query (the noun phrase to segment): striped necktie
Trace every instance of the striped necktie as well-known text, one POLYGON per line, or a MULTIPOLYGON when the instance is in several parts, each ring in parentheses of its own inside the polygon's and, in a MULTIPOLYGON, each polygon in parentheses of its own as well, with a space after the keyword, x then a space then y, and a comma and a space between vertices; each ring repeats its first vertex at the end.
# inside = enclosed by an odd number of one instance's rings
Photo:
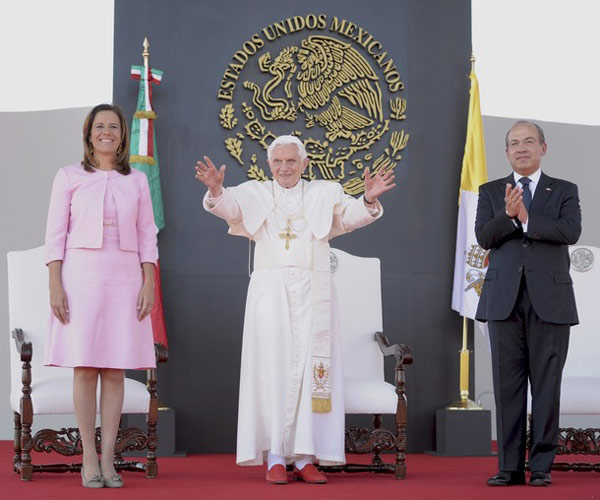
POLYGON ((518 181, 522 184, 523 188, 523 202, 526 209, 529 213, 531 203, 532 201, 532 195, 531 191, 529 187, 529 184, 532 180, 527 177, 523 177, 518 181))

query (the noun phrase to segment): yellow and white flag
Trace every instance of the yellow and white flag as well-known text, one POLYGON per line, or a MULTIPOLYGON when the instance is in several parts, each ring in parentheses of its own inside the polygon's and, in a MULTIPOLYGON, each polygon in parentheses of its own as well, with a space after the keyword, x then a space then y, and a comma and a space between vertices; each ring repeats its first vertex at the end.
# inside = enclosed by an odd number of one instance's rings
POLYGON ((487 181, 487 172, 482 120, 480 106, 478 82, 473 67, 469 77, 471 82, 469 108, 466 139, 462 168, 460 188, 453 290, 452 299, 452 308, 466 318, 474 319, 489 260, 489 252, 484 250, 478 245, 475 235, 475 220, 478 198, 478 187, 487 181))

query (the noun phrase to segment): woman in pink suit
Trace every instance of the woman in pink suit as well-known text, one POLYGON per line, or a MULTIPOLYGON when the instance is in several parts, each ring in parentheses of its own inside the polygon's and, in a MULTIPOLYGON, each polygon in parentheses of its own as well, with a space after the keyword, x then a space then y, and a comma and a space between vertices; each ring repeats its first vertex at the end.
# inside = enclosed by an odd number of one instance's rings
POLYGON ((149 314, 154 302, 154 266, 157 258, 155 225, 148 183, 145 174, 129 167, 129 136, 123 112, 114 105, 101 104, 91 110, 83 125, 84 158, 81 163, 61 168, 55 177, 50 202, 46 232, 46 261, 49 271, 50 304, 52 311, 45 354, 46 365, 74 367, 73 392, 74 406, 83 445, 82 484, 87 487, 120 487, 124 484, 114 467, 113 455, 123 402, 125 369, 142 369, 155 367, 154 348, 149 314), (101 424, 101 458, 99 463, 95 445, 96 391, 98 378, 101 382, 100 404, 101 424))

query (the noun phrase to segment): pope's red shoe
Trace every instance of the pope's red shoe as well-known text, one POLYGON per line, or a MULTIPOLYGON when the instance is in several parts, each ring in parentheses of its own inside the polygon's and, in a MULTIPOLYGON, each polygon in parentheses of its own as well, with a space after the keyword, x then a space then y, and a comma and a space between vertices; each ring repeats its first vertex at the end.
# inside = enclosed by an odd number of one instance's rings
POLYGON ((303 481, 307 483, 314 484, 323 484, 327 483, 327 478, 312 464, 308 464, 300 470, 294 466, 293 473, 294 480, 298 480, 303 481))
POLYGON ((286 467, 280 464, 276 464, 271 469, 267 470, 266 477, 266 482, 269 484, 287 484, 288 481, 287 476, 286 467))

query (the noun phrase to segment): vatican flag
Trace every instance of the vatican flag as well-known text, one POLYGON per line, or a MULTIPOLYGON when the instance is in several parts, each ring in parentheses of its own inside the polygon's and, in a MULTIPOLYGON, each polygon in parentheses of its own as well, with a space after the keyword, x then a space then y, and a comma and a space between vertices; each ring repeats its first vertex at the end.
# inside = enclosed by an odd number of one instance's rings
POLYGON ((475 235, 475 221, 478 198, 478 187, 487 181, 487 173, 482 121, 480 106, 478 82, 472 65, 470 77, 471 84, 467 130, 460 185, 453 291, 452 300, 452 308, 466 318, 474 319, 489 260, 489 253, 478 245, 475 235))

